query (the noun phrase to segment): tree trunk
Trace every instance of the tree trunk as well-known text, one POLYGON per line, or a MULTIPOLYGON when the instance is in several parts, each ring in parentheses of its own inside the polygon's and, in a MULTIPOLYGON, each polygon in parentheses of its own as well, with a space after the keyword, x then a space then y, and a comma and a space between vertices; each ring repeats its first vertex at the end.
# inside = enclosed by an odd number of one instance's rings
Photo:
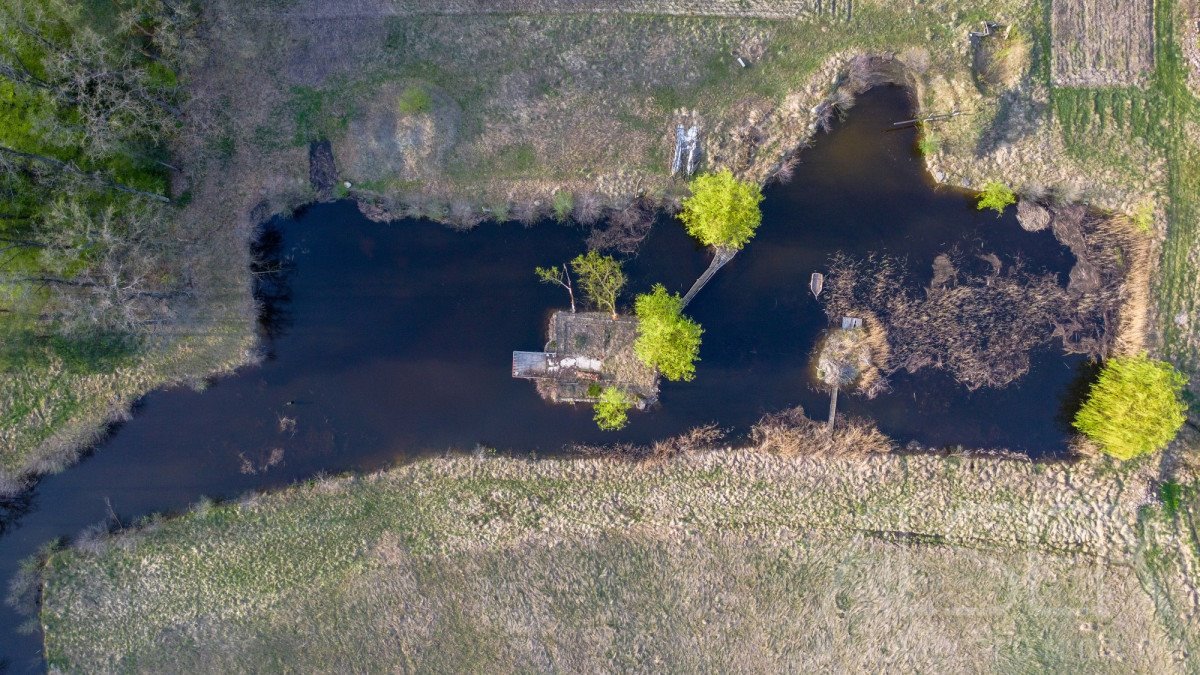
POLYGON ((709 266, 705 271, 692 286, 683 298, 681 306, 686 307, 700 290, 707 284, 716 273, 736 255, 737 249, 722 247, 717 247, 712 261, 709 266))
POLYGON ((89 178, 121 192, 138 195, 164 203, 170 203, 170 199, 162 195, 141 190, 123 184, 108 178, 97 172, 86 172, 71 163, 61 161, 55 158, 39 154, 23 152, 0 144, 0 154, 45 164, 56 168, 65 172, 89 178))

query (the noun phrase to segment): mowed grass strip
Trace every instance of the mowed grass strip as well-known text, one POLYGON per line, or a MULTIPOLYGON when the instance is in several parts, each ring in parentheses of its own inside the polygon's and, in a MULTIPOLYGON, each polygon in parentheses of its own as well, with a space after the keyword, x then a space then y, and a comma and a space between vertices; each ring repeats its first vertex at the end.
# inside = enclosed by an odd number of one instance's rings
POLYGON ((46 565, 42 620, 50 666, 68 671, 455 670, 584 670, 656 667, 770 670, 808 668, 993 670, 1029 667, 1105 671, 1118 665, 1157 671, 1177 667, 1174 634, 1160 627, 1133 565, 1139 506, 1147 482, 1138 470, 1114 470, 1106 463, 1043 467, 1023 462, 884 457, 854 460, 786 458, 753 450, 694 454, 653 467, 601 460, 438 459, 363 478, 328 479, 231 504, 202 506, 187 515, 54 554, 46 565))

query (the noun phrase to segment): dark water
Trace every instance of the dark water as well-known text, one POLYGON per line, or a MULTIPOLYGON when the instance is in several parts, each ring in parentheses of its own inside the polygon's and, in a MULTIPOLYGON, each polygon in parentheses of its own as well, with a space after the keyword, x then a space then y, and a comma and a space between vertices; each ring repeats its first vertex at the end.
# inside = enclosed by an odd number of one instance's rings
MULTIPOLYGON (((800 404, 818 418, 824 418, 829 399, 811 386, 809 353, 827 320, 806 287, 811 272, 823 269, 831 252, 902 254, 927 280, 933 257, 955 244, 997 252, 1008 261, 1019 252, 1028 267, 1066 274, 1074 260, 1048 233, 1026 234, 1013 218, 978 213, 967 194, 931 188, 914 151, 914 130, 888 131, 892 122, 912 116, 903 90, 883 87, 863 97, 844 125, 804 154, 791 184, 768 189, 759 236, 703 290, 688 310, 706 329, 694 383, 663 383, 660 408, 634 415, 626 431, 607 435, 595 429, 589 409, 549 405, 537 397, 532 383, 509 377, 511 350, 541 348, 547 316, 567 299, 558 289, 536 283, 532 268, 566 260, 584 250, 584 231, 563 225, 487 225, 463 234, 426 222, 369 223, 347 203, 311 207, 292 221, 270 223, 263 245, 290 266, 285 282, 272 289, 270 358, 199 393, 183 388, 154 393, 92 456, 60 475, 47 478, 21 503, 8 510, 0 540, 0 574, 7 578, 39 545, 109 518, 110 509, 126 522, 146 513, 184 509, 202 496, 228 498, 252 490, 279 487, 322 471, 371 470, 419 455, 482 446, 554 454, 567 442, 647 441, 712 421, 741 434, 764 413, 800 404), (281 462, 264 469, 274 449, 281 462)), ((1008 447, 1039 456, 1063 451, 1073 387, 1087 371, 1084 362, 1049 348, 1037 353, 1031 374, 1010 388, 969 393, 945 375, 929 372, 891 377, 893 391, 870 402, 844 395, 839 403, 840 412, 873 416, 893 438, 936 446, 1008 447)), ((704 270, 709 258, 675 223, 664 218, 628 265, 631 292, 643 291, 656 281, 682 292, 704 270)), ((14 631, 21 619, 6 608, 0 611, 0 651, 17 672, 40 667, 40 639, 14 631)))

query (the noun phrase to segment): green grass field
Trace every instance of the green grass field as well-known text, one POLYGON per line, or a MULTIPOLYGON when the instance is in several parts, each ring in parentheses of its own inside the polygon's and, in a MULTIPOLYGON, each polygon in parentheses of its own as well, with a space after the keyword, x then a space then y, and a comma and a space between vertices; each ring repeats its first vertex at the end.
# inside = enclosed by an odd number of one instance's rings
POLYGON ((1129 152, 1130 143, 1148 147, 1166 160, 1167 177, 1162 208, 1167 224, 1156 288, 1159 320, 1157 326, 1162 352, 1186 372, 1194 373, 1200 364, 1200 345, 1194 325, 1176 320, 1197 314, 1200 291, 1196 281, 1200 273, 1193 251, 1200 250, 1200 121, 1200 104, 1187 86, 1188 66, 1179 44, 1180 9, 1176 0, 1158 0, 1156 7, 1155 67, 1148 87, 1099 89, 1077 88, 1055 88, 1052 92, 1053 110, 1069 152, 1085 161, 1100 162, 1133 176, 1145 170, 1137 156, 1129 152))

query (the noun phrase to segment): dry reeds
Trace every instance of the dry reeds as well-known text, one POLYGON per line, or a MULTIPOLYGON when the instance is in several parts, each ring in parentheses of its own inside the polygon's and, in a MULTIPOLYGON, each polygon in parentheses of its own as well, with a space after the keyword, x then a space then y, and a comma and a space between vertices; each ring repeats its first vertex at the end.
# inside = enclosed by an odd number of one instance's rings
POLYGON ((1060 336, 1067 351, 1102 359, 1111 354, 1133 354, 1144 350, 1149 317, 1153 243, 1126 217, 1106 217, 1079 205, 1045 207, 1022 200, 1019 215, 1025 229, 1052 228, 1056 238, 1074 254, 1076 262, 1064 289, 1052 274, 1033 274, 1023 269, 1019 260, 1007 267, 996 254, 966 255, 956 249, 935 258, 931 283, 920 292, 912 293, 897 261, 873 255, 859 261, 835 255, 826 279, 826 313, 834 322, 842 316, 862 316, 872 312, 891 351, 876 351, 875 363, 887 374, 902 369, 912 372, 929 367, 944 369, 969 388, 1006 386, 1028 372, 1030 350, 1060 336))
POLYGON ((846 416, 838 418, 831 435, 826 423, 815 421, 807 417, 802 408, 798 407, 765 416, 751 429, 751 440, 760 450, 787 456, 849 457, 891 452, 894 448, 893 442, 870 421, 846 416))
POLYGON ((831 320, 870 313, 886 331, 887 350, 880 350, 877 365, 886 373, 904 369, 912 373, 928 366, 946 370, 971 390, 986 386, 1004 386, 1028 372, 1030 349, 1052 338, 1046 327, 1052 326, 1063 295, 1052 275, 1030 275, 1014 264, 1005 273, 994 256, 967 257, 956 251, 935 259, 933 282, 920 294, 905 289, 910 287, 897 260, 874 256, 858 261, 841 255, 835 256, 826 279, 826 311, 831 320))
POLYGON ((624 443, 605 445, 577 444, 569 447, 569 451, 573 454, 585 457, 606 458, 651 466, 687 455, 714 450, 727 433, 712 423, 696 427, 676 436, 647 445, 624 443))
POLYGON ((972 63, 976 81, 982 91, 999 91, 1015 86, 1029 68, 1031 60, 1031 42, 1021 34, 1006 28, 984 37, 975 38, 972 63))
POLYGON ((1017 205, 1017 219, 1022 228, 1027 231, 1034 232, 1040 231, 1045 229, 1049 226, 1051 218, 1049 211, 1032 200, 1022 198, 1017 205))
POLYGON ((1087 210, 1082 204, 1053 208, 1051 226, 1057 239, 1071 250, 1077 260, 1067 288, 1072 311, 1058 319, 1056 328, 1070 350, 1102 358, 1112 354, 1130 355, 1144 350, 1150 306, 1150 279, 1153 265, 1151 240, 1126 217, 1109 217, 1087 210))

